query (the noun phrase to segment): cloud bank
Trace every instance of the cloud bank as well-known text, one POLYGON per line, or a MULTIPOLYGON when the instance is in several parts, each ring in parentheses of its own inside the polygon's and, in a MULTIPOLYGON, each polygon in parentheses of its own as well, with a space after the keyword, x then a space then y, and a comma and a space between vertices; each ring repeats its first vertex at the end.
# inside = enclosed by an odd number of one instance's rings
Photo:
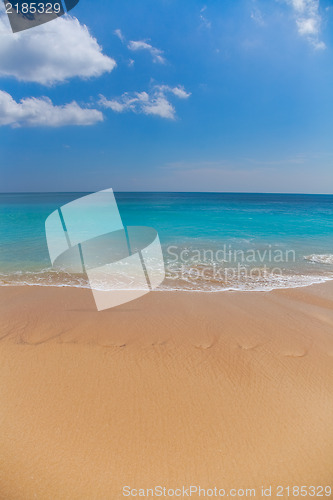
POLYGON ((48 23, 27 31, 13 34, 9 30, 7 17, 1 8, 0 17, 0 31, 1 35, 0 54, 0 77, 13 77, 20 81, 39 83, 45 85, 51 85, 64 82, 71 78, 76 77, 84 79, 92 77, 98 77, 113 70, 116 65, 116 61, 102 53, 102 48, 91 34, 86 26, 81 24, 77 19, 67 15, 52 22, 52 29, 48 23))
POLYGON ((148 92, 143 92, 125 93, 121 96, 112 100, 108 100, 104 96, 100 95, 100 105, 119 113, 131 111, 135 113, 149 115, 154 115, 168 119, 175 119, 176 115, 176 112, 174 107, 169 100, 168 95, 172 95, 181 99, 186 99, 190 96, 190 92, 188 94, 182 86, 172 87, 165 85, 156 85, 148 92))
POLYGON ((25 126, 32 127, 36 126, 53 127, 57 127, 73 125, 80 126, 92 125, 97 123, 103 121, 103 114, 99 110, 82 108, 74 101, 64 105, 59 106, 53 105, 52 101, 46 97, 38 98, 32 97, 16 102, 11 95, 4 91, 0 91, 0 126, 8 125, 14 127, 20 127, 25 126))

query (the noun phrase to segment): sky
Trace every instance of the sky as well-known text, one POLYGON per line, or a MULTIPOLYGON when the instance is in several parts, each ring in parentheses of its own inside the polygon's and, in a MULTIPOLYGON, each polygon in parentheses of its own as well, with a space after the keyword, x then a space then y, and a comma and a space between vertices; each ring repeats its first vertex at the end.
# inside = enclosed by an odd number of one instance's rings
POLYGON ((68 15, 34 28, 13 35, 2 4, 0 12, 0 192, 89 192, 112 188, 116 191, 164 191, 333 193, 333 0, 212 0, 204 2, 193 0, 81 0, 68 15))

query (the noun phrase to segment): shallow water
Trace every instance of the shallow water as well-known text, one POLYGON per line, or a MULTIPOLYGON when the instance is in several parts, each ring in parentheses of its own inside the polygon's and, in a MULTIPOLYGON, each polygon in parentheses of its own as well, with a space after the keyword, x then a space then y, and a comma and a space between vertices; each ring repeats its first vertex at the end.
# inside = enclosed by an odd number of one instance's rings
MULTIPOLYGON (((266 290, 274 288, 301 286, 333 278, 333 195, 246 194, 238 193, 115 193, 116 198, 124 226, 150 226, 158 231, 163 250, 166 278, 160 289, 168 289, 198 291, 216 291, 229 289, 266 290)), ((43 193, 39 194, 0 194, 0 285, 7 286, 21 284, 48 286, 89 286, 85 275, 74 275, 52 270, 45 237, 45 219, 57 208, 88 193, 43 193)))

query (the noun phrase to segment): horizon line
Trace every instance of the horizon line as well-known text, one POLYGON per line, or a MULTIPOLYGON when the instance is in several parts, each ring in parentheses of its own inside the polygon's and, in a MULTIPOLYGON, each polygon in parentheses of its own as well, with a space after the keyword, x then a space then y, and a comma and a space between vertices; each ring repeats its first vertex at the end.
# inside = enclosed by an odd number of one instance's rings
MULTIPOLYGON (((114 190, 112 187, 114 193, 125 193, 150 194, 148 193, 155 194, 238 194, 271 195, 305 195, 328 196, 333 196, 333 193, 319 193, 297 192, 284 192, 244 191, 156 191, 152 190, 146 191, 114 190)), ((16 191, 18 192, 10 191, 0 192, 0 195, 13 194, 63 194, 90 193, 94 193, 99 191, 103 191, 111 188, 107 188, 94 191, 87 191, 83 190, 73 191, 16 191)))

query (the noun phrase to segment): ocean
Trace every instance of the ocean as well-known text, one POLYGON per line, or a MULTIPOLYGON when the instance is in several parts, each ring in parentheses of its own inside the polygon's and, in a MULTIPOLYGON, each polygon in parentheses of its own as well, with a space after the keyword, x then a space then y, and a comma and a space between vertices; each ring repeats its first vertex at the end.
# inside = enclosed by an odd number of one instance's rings
MULTIPOLYGON (((267 290, 278 288, 303 286, 333 279, 333 195, 214 193, 114 193, 124 226, 149 226, 157 230, 162 245, 166 277, 159 290, 180 290, 192 292, 204 291, 209 292, 227 290, 267 290)), ((63 205, 89 193, 40 193, 36 194, 0 194, 0 286, 28 285, 88 287, 85 275, 74 275, 52 269, 45 236, 45 219, 55 210, 63 205)))

